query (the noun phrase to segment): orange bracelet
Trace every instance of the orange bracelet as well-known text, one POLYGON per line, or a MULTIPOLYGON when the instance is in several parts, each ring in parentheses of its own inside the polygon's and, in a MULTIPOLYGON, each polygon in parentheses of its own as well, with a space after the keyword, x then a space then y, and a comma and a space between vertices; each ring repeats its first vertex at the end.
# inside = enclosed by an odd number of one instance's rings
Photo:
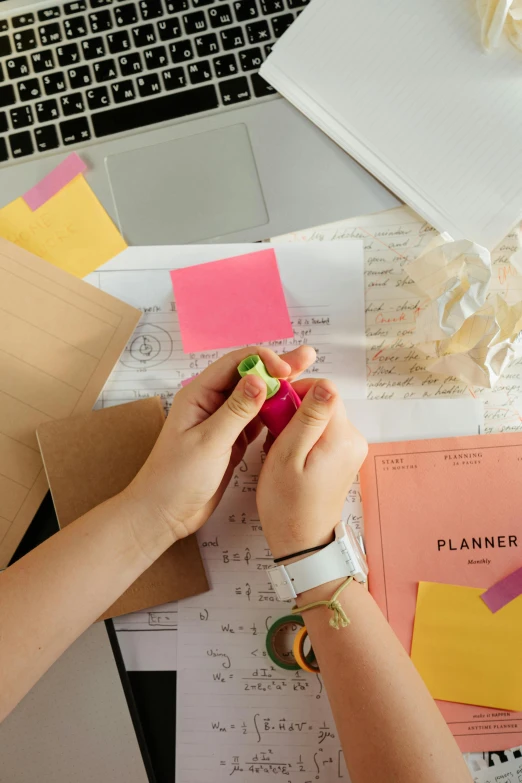
POLYGON ((308 633, 306 627, 302 627, 297 633, 294 640, 292 652, 296 661, 303 670, 310 673, 320 673, 319 667, 314 667, 307 662, 304 653, 304 646, 308 633))

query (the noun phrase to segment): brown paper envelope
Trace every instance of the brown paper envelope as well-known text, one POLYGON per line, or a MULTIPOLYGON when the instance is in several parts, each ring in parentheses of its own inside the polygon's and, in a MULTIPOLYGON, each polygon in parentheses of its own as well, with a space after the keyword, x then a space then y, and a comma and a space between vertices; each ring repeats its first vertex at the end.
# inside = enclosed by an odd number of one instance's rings
POLYGON ((0 238, 0 568, 7 565, 47 491, 47 484, 35 435, 36 428, 45 422, 90 410, 94 404, 141 316, 139 311, 22 249, 0 238))
MULTIPOLYGON (((36 431, 59 523, 62 528, 127 487, 147 459, 162 428, 164 421, 164 413, 159 397, 140 400, 41 425, 36 431)), ((195 595, 208 590, 208 584, 195 535, 176 543, 148 568, 104 614, 102 619, 142 610, 168 602, 195 595)))

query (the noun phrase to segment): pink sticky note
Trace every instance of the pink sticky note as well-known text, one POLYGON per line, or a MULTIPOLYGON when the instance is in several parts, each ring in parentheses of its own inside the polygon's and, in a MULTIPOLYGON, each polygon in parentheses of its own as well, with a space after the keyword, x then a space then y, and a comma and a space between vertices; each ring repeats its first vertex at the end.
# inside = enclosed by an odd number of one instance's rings
POLYGON ((522 594, 522 566, 506 577, 499 581, 481 595, 482 599, 493 613, 495 613, 520 595, 522 594))
POLYGON ((171 271, 171 275, 184 352, 188 353, 221 348, 226 348, 293 337, 293 331, 286 303, 274 249, 267 249, 239 256, 171 271))
POLYGON ((182 380, 181 381, 181 385, 183 388, 191 383, 197 376, 198 375, 194 375, 190 377, 182 380))
POLYGON ((24 194, 23 198, 33 212, 41 206, 79 174, 83 173, 86 169, 86 165, 76 153, 71 153, 45 177, 36 185, 24 194))

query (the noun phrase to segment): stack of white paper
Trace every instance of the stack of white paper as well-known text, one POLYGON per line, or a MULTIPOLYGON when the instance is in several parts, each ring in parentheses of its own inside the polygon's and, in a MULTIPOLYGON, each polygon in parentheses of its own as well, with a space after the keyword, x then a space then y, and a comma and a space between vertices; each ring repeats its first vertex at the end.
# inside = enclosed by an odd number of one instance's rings
POLYGON ((494 53, 486 54, 481 46, 480 20, 473 0, 444 0, 419 4, 418 0, 314 0, 285 34, 261 70, 262 75, 341 146, 441 232, 448 231, 455 239, 468 238, 492 250, 522 216, 522 201, 522 54, 505 39, 494 53))

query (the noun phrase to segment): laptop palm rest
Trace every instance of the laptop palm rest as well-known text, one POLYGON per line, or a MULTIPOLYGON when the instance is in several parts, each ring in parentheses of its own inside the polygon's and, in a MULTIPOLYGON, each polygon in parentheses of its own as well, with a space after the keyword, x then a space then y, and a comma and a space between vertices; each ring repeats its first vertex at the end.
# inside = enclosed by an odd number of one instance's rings
POLYGON ((144 245, 181 244, 202 241, 267 224, 268 217, 247 129, 243 123, 132 150, 107 157, 106 163, 121 230, 129 244, 144 245))

